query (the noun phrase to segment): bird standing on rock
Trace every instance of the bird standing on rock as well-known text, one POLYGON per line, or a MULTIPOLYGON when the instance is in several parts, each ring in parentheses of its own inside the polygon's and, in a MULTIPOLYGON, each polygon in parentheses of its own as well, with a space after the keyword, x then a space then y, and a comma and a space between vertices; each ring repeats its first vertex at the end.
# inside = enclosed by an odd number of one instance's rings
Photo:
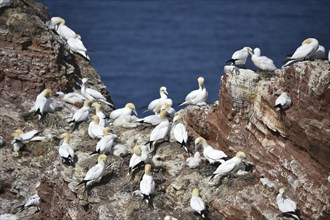
POLYGON ((92 117, 92 121, 89 124, 88 128, 88 132, 89 136, 93 139, 97 138, 100 139, 103 137, 103 131, 104 127, 99 125, 100 120, 98 116, 97 115, 93 115, 92 117))
POLYGON ((118 137, 117 136, 116 134, 112 134, 110 133, 110 129, 109 127, 105 127, 104 129, 103 127, 103 136, 98 142, 96 146, 96 150, 90 154, 99 154, 103 153, 105 154, 109 152, 111 152, 112 148, 114 145, 115 144, 114 139, 118 137))
POLYGON ((173 103, 171 99, 166 95, 168 95, 167 88, 164 86, 163 86, 159 88, 160 98, 154 100, 149 103, 147 110, 149 111, 153 111, 153 112, 158 114, 160 111, 160 107, 165 104, 172 105, 173 103))
POLYGON ((176 140, 181 146, 188 154, 192 154, 191 153, 188 148, 187 142, 188 138, 188 134, 185 125, 181 122, 183 122, 183 120, 182 116, 178 115, 174 117, 173 122, 172 128, 174 136, 176 140))
POLYGON ((205 81, 203 77, 199 77, 198 79, 199 89, 191 91, 186 97, 184 102, 183 102, 178 106, 187 105, 205 105, 208 97, 208 93, 205 87, 204 81, 205 83, 205 81))
POLYGON ((50 97, 52 94, 52 90, 48 88, 46 89, 45 89, 37 96, 36 100, 33 105, 29 112, 35 112, 35 114, 39 114, 40 115, 40 119, 46 113, 54 112, 55 110, 55 106, 52 99, 50 99, 50 97))
POLYGON ((223 151, 214 149, 213 147, 209 145, 203 137, 199 137, 195 139, 195 151, 197 151, 200 145, 203 147, 203 156, 208 160, 210 164, 212 164, 216 162, 223 163, 227 157, 227 156, 223 151))
POLYGON ((293 200, 292 200, 284 195, 285 189, 286 188, 281 188, 276 198, 276 202, 279 209, 282 213, 284 216, 293 218, 298 220, 302 219, 299 208, 298 210, 296 204, 293 200))
POLYGON ((190 207, 192 208, 193 212, 198 213, 203 219, 207 218, 206 213, 206 207, 204 202, 200 196, 199 194, 199 190, 198 188, 194 188, 192 192, 192 196, 190 200, 190 207))
POLYGON ((50 21, 50 28, 54 29, 58 35, 59 35, 65 40, 67 40, 74 37, 76 34, 72 29, 65 25, 65 20, 63 18, 59 17, 52 17, 50 21))
POLYGON ((275 108, 276 108, 282 111, 287 110, 292 104, 291 98, 288 96, 287 92, 284 92, 276 99, 275 104, 275 108))
POLYGON ((140 182, 140 190, 143 196, 143 199, 145 199, 147 203, 151 205, 151 195, 154 194, 155 190, 155 183, 151 174, 151 166, 150 164, 146 164, 145 167, 145 172, 140 182))
POLYGON ((64 159, 68 164, 74 165, 74 158, 75 156, 74 151, 71 145, 70 146, 71 134, 67 133, 63 133, 61 136, 61 138, 65 139, 63 141, 59 148, 59 154, 63 160, 64 159))
POLYGON ((252 52, 252 49, 249 47, 243 47, 242 49, 234 52, 230 60, 226 61, 226 63, 231 63, 236 66, 245 66, 246 61, 249 55, 249 52, 252 52))
POLYGON ((81 55, 88 60, 90 60, 89 56, 87 54, 87 48, 86 48, 81 40, 81 36, 77 34, 75 34, 75 35, 67 40, 67 42, 71 52, 77 53, 81 55))
POLYGON ((68 123, 74 123, 76 128, 83 122, 88 120, 89 113, 90 111, 90 107, 92 103, 90 100, 85 100, 84 103, 83 107, 82 107, 75 112, 72 118, 68 123))
POLYGON ((255 66, 259 69, 263 71, 270 72, 272 72, 276 70, 276 67, 271 59, 265 56, 261 56, 261 51, 259 48, 255 48, 253 53, 250 50, 251 58, 251 59, 255 66))
POLYGON ((81 94, 87 98, 88 99, 94 102, 94 101, 98 101, 108 105, 112 107, 114 105, 106 101, 106 98, 99 92, 93 89, 87 87, 90 85, 88 83, 89 79, 87 78, 83 78, 82 81, 81 90, 81 94))

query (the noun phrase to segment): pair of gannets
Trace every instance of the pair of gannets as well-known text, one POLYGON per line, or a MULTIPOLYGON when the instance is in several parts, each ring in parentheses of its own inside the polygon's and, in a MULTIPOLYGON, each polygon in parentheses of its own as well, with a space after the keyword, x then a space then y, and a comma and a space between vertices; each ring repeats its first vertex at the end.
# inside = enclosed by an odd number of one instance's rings
POLYGON ((149 152, 147 148, 147 146, 143 145, 138 145, 133 148, 133 153, 130 159, 129 164, 128 175, 130 175, 137 169, 141 166, 145 164, 148 158, 148 154, 149 152))
POLYGON ((204 138, 200 137, 199 137, 195 139, 195 151, 198 151, 199 146, 202 146, 203 148, 203 155, 209 162, 211 164, 218 162, 223 163, 227 157, 227 156, 223 151, 214 149, 213 147, 208 144, 204 138))
POLYGON ((74 151, 71 145, 70 146, 70 142, 72 135, 68 133, 64 133, 59 137, 63 139, 63 141, 59 148, 59 154, 64 161, 69 164, 74 165, 74 161, 75 157, 74 151))
POLYGON ((106 98, 99 92, 95 90, 88 87, 89 86, 88 81, 89 83, 89 79, 87 78, 83 78, 82 81, 81 90, 81 94, 87 98, 87 99, 92 101, 95 102, 97 101, 108 105, 113 107, 113 104, 110 103, 106 101, 106 98))
POLYGON ((160 98, 154 100, 150 102, 147 109, 148 111, 152 111, 156 114, 158 114, 162 105, 167 104, 171 106, 173 103, 173 101, 166 95, 168 95, 167 88, 164 86, 163 86, 159 88, 160 98))
POLYGON ((15 154, 19 154, 18 153, 25 145, 27 143, 31 141, 43 141, 47 138, 40 136, 37 135, 41 133, 41 131, 36 130, 32 130, 28 132, 24 133, 21 129, 17 129, 12 133, 13 139, 11 142, 12 146, 13 146, 13 150, 15 154))
POLYGON ((111 131, 109 127, 105 127, 104 129, 103 127, 103 136, 98 142, 96 146, 96 147, 95 151, 90 154, 98 154, 111 152, 113 145, 114 147, 115 142, 115 138, 117 138, 117 135, 115 134, 111 134, 110 131, 111 131))
POLYGON ((137 126, 138 121, 137 117, 133 116, 132 114, 133 112, 136 116, 137 114, 136 109, 134 104, 132 103, 127 103, 125 106, 125 107, 114 110, 110 113, 110 119, 112 122, 113 126, 119 126, 128 128, 132 128, 137 126))
POLYGON ((199 89, 191 91, 186 97, 184 102, 183 102, 178 106, 187 105, 205 105, 208 97, 208 93, 205 87, 204 81, 204 77, 200 77, 196 80, 198 80, 199 89))
POLYGON ((93 108, 94 106, 95 110, 95 114, 99 117, 100 121, 99 124, 104 127, 106 123, 106 117, 104 113, 103 114, 103 109, 102 105, 98 104, 100 103, 94 102, 92 105, 93 108))
MULTIPOLYGON (((310 59, 315 53, 318 49, 319 47, 319 43, 317 39, 313 38, 307 38, 302 42, 301 46, 298 47, 293 54, 284 65, 285 66, 287 66, 294 62, 299 61, 305 60, 306 59, 310 59)), ((322 50, 322 48, 319 49, 322 50)), ((317 57, 317 54, 316 55, 317 57)))
POLYGON ((48 88, 46 89, 45 89, 37 96, 33 106, 32 107, 29 112, 35 112, 35 114, 40 114, 38 115, 42 116, 46 113, 53 112, 55 111, 55 105, 53 101, 50 97, 52 94, 52 90, 48 88))
POLYGON ((291 217, 298 220, 302 219, 300 212, 300 211, 297 207, 295 202, 289 198, 284 195, 285 189, 286 188, 281 188, 276 198, 276 202, 279 209, 282 213, 284 216, 291 217))
POLYGON ((245 64, 250 52, 252 52, 252 49, 249 47, 243 47, 242 49, 234 52, 230 60, 226 61, 226 63, 231 63, 236 66, 245 66, 245 64))

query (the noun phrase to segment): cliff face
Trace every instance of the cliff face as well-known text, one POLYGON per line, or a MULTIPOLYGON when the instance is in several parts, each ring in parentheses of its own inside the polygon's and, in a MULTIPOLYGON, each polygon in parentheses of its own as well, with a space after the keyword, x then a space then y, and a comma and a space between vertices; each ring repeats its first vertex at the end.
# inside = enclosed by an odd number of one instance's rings
POLYGON ((207 137, 210 144, 219 148, 232 155, 239 150, 246 152, 248 159, 254 163, 255 167, 254 174, 259 181, 255 184, 245 186, 239 189, 232 189, 229 194, 233 194, 232 203, 219 199, 217 204, 226 218, 233 219, 239 219, 236 212, 237 204, 245 204, 242 215, 271 219, 271 212, 276 210, 275 197, 279 188, 285 186, 291 193, 291 197, 296 201, 304 216, 310 219, 329 219, 329 187, 327 181, 330 165, 329 157, 330 153, 330 90, 329 86, 330 78, 330 70, 329 61, 300 62, 277 71, 274 77, 262 79, 254 71, 238 69, 226 66, 225 73, 221 80, 221 90, 219 96, 219 104, 213 107, 213 113, 198 117, 201 113, 195 110, 187 116, 193 115, 195 117, 189 117, 188 122, 194 130, 207 137), (274 103, 279 94, 286 91, 294 104, 283 115, 274 109, 274 103))
MULTIPOLYGON (((117 142, 125 145, 127 152, 121 156, 111 153, 107 161, 108 167, 101 181, 85 192, 83 188, 77 185, 83 178, 89 168, 95 164, 96 157, 89 154, 94 151, 97 140, 90 139, 87 133, 87 124, 83 124, 73 132, 72 144, 78 159, 74 167, 62 164, 61 159, 58 154, 59 135, 70 130, 66 121, 76 108, 53 97, 54 101, 62 110, 48 115, 41 121, 34 118, 23 118, 22 115, 29 110, 37 94, 47 87, 65 92, 78 89, 82 77, 90 77, 95 84, 95 88, 107 95, 106 90, 91 64, 79 55, 72 55, 62 39, 47 28, 45 23, 50 19, 44 7, 32 0, 14 1, 15 8, 0 9, 0 72, 0 135, 5 137, 6 144, 0 148, 0 214, 12 213, 22 219, 162 219, 168 214, 180 219, 200 219, 192 213, 189 204, 192 188, 198 187, 204 200, 209 208, 211 219, 275 219, 279 212, 275 203, 275 198, 280 187, 286 186, 289 196, 296 201, 305 219, 330 219, 329 184, 326 179, 329 173, 330 122, 329 63, 325 61, 301 62, 276 72, 276 76, 262 80, 259 74, 252 71, 227 67, 221 81, 221 89, 218 103, 202 107, 190 106, 182 111, 189 126, 190 142, 199 135, 205 137, 211 145, 223 150, 231 157, 239 150, 245 151, 248 160, 254 165, 253 171, 243 176, 225 179, 220 186, 211 186, 209 178, 217 167, 206 163, 193 170, 186 166, 187 154, 175 143, 162 143, 157 150, 155 159, 149 162, 153 164, 153 174, 156 184, 156 193, 154 197, 152 210, 136 194, 143 171, 136 172, 135 177, 127 176, 128 165, 133 146, 147 142, 152 128, 138 128, 134 129, 112 128, 118 136, 117 142), (20 157, 13 157, 10 134, 17 128, 21 128, 25 131, 36 129, 42 130, 47 141, 28 143, 20 157), (36 192, 34 185, 39 179, 41 184, 37 191, 41 199, 40 212, 36 213, 34 207, 19 213, 16 207, 36 192), (276 95, 286 90, 293 101, 293 105, 283 116, 273 108, 276 95)), ((192 141, 189 149, 194 149, 192 141)))

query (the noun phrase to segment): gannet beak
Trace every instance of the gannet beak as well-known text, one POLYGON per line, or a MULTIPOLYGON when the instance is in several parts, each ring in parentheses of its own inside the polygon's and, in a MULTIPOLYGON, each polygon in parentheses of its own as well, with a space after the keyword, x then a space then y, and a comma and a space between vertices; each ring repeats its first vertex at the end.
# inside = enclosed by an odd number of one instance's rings
POLYGON ((133 110, 132 110, 135 115, 138 116, 138 114, 134 108, 133 110))

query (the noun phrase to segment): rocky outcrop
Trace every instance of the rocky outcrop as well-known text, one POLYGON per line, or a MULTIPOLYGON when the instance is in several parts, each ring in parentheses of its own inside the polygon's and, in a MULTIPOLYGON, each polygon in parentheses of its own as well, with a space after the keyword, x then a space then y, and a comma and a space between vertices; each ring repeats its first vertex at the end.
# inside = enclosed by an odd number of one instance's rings
MULTIPOLYGON (((182 111, 186 122, 189 126, 189 145, 192 150, 194 137, 204 136, 211 145, 223 150, 231 157, 239 150, 246 152, 248 161, 253 164, 253 170, 244 175, 224 179, 221 185, 215 185, 208 179, 217 167, 204 162, 198 169, 190 169, 186 164, 187 154, 175 143, 166 142, 159 145, 155 156, 149 161, 153 166, 153 174, 156 184, 156 193, 153 198, 153 210, 135 193, 139 188, 139 182, 143 172, 139 171, 132 177, 127 175, 130 156, 135 145, 147 143, 152 128, 141 128, 127 129, 110 127, 118 136, 117 142, 126 146, 127 153, 118 156, 115 152, 108 155, 106 172, 100 183, 85 191, 83 186, 76 186, 84 177, 88 169, 96 163, 96 157, 89 154, 94 151, 97 140, 90 139, 87 133, 87 124, 81 124, 79 128, 72 132, 72 144, 78 159, 74 167, 62 163, 58 154, 59 134, 71 130, 66 121, 76 108, 54 97, 55 104, 62 110, 47 115, 44 120, 22 117, 40 91, 47 87, 57 90, 69 91, 78 88, 82 77, 90 77, 96 83, 95 88, 107 95, 107 91, 90 63, 80 56, 71 54, 63 40, 47 28, 46 22, 49 18, 44 6, 31 0, 15 1, 15 8, 0 9, 0 53, 1 59, 0 92, 0 135, 5 137, 5 145, 0 148, 0 214, 11 213, 22 219, 162 219, 168 214, 180 219, 200 219, 192 213, 189 204, 192 189, 198 187, 202 197, 208 206, 210 219, 276 219, 279 212, 274 201, 279 187, 286 186, 289 196, 296 201, 305 219, 329 219, 330 208, 329 203, 329 184, 326 179, 329 173, 329 119, 330 109, 329 85, 330 77, 328 61, 301 62, 277 71, 275 76, 267 78, 250 70, 240 69, 226 66, 224 75, 221 79, 219 101, 211 105, 198 107, 190 106, 182 111), (14 157, 10 143, 10 134, 17 128, 42 130, 47 141, 28 143, 20 157, 14 157), (283 114, 274 110, 274 100, 283 91, 287 91, 294 105, 283 114), (36 209, 31 208, 19 213, 17 207, 37 191, 41 199, 39 212, 35 213, 36 209), (35 190, 36 181, 42 182, 35 190)), ((106 109, 108 114, 111 109, 106 109)))

